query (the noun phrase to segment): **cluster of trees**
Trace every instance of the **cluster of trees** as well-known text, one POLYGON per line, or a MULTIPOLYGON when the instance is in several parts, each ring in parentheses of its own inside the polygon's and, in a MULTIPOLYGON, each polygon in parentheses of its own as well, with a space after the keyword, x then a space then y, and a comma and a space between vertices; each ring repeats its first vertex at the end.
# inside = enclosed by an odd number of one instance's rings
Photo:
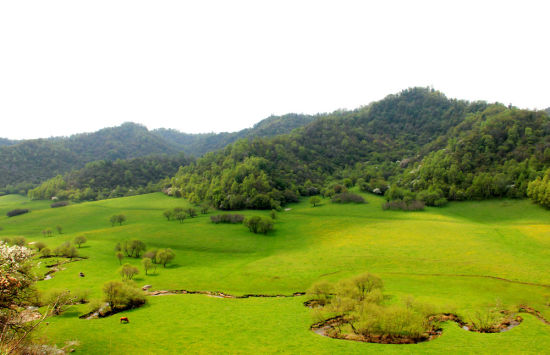
POLYGON ((56 198, 62 200, 82 201, 87 200, 97 200, 142 194, 160 190, 160 181, 174 175, 180 166, 186 165, 192 160, 181 154, 171 156, 160 155, 141 157, 125 160, 120 159, 113 161, 105 160, 90 162, 80 169, 71 171, 63 176, 59 175, 44 182, 36 188, 29 190, 28 195, 31 199, 45 199, 56 198))
POLYGON ((146 250, 146 246, 144 242, 140 240, 135 239, 130 241, 125 241, 117 243, 115 247, 115 252, 122 252, 128 257, 140 258, 142 253, 146 250))
POLYGON ((274 229, 274 224, 272 219, 268 217, 258 216, 251 216, 244 219, 243 223, 251 232, 255 233, 259 233, 266 234, 270 231, 274 229))
POLYGON ((310 303, 321 307, 316 309, 316 317, 322 321, 336 315, 341 317, 343 323, 351 325, 347 327, 338 327, 333 329, 336 333, 330 336, 346 338, 346 332, 350 332, 364 337, 370 341, 379 341, 383 337, 412 342, 426 338, 429 331, 437 327, 435 319, 431 316, 435 313, 433 307, 417 302, 411 297, 405 298, 402 303, 394 303, 390 305, 384 304, 383 284, 381 279, 368 273, 353 278, 342 280, 334 284, 324 281, 315 284, 308 290, 307 294, 310 299, 310 303))
POLYGON ((117 214, 119 215, 114 215, 110 217, 110 222, 113 227, 117 222, 120 225, 126 221, 127 219, 125 215, 123 214, 117 214))
POLYGON ((407 157, 416 157, 425 149, 435 149, 444 145, 445 140, 438 141, 433 138, 443 136, 453 127, 463 122, 470 113, 477 112, 487 107, 486 103, 472 103, 448 99, 442 94, 431 89, 413 88, 396 95, 391 95, 383 100, 353 111, 338 111, 319 118, 287 135, 276 136, 270 139, 260 138, 240 140, 220 151, 208 154, 180 170, 166 185, 169 194, 186 197, 193 202, 207 201, 217 208, 231 210, 247 208, 258 209, 278 209, 284 204, 295 201, 300 196, 309 196, 317 194, 330 182, 340 178, 350 178, 345 175, 351 171, 368 166, 377 173, 362 174, 356 171, 353 184, 360 182, 363 188, 374 186, 372 190, 385 188, 385 181, 403 171, 409 163, 403 163, 407 157), (376 169, 379 165, 385 169, 376 169), (385 175, 389 170, 392 175, 385 175))
POLYGON ((537 203, 547 208, 550 208, 550 169, 546 169, 542 178, 540 176, 535 179, 528 184, 527 193, 528 197, 537 203))
MULTIPOLYGON (((124 241, 115 245, 115 255, 121 265, 125 257, 138 258, 142 257, 142 264, 146 273, 152 267, 156 267, 156 265, 161 265, 165 268, 168 263, 172 262, 175 257, 175 253, 172 249, 168 248, 155 249, 147 250, 145 243, 140 240, 133 240, 129 241, 124 241)), ((130 271, 135 270, 127 266, 131 264, 125 264, 121 270, 121 274, 128 275, 130 271)), ((140 272, 136 269, 135 273, 132 276, 140 272)))
MULTIPOLYGON (((164 210, 163 215, 169 222, 171 219, 178 220, 181 224, 188 217, 193 218, 197 216, 198 214, 196 209, 192 207, 185 208, 177 207, 170 210, 164 210)), ((205 214, 208 213, 209 206, 205 205, 201 207, 201 213, 205 214)))
MULTIPOLYGON (((139 307, 146 303, 146 298, 142 291, 131 282, 109 281, 103 285, 104 300, 108 305, 108 309, 102 310, 106 314, 119 312, 121 311, 139 307)), ((91 312, 98 311, 100 306, 94 305, 91 312)))
POLYGON ((496 104, 488 107, 484 110, 471 115, 461 123, 449 131, 446 147, 428 154, 422 161, 415 164, 399 177, 399 184, 414 192, 435 191, 447 200, 459 200, 482 199, 497 197, 517 198, 526 196, 529 182, 539 177, 546 168, 550 166, 550 120, 546 112, 523 110, 496 104))

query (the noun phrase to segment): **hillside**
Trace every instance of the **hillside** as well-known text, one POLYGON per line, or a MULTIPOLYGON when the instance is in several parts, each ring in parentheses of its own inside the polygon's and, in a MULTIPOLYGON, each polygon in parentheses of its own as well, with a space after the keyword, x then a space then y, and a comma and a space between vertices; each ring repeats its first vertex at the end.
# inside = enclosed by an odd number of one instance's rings
POLYGON ((143 126, 132 123, 126 123, 118 127, 108 128, 92 133, 80 134, 68 137, 62 137, 47 139, 26 140, 11 146, 0 147, 0 187, 25 183, 36 184, 60 174, 76 169, 82 168, 86 163, 97 160, 111 160, 132 158, 154 154, 174 154, 178 152, 178 148, 151 133, 143 126))
POLYGON ((277 135, 289 133, 294 129, 304 126, 311 122, 319 116, 292 114, 288 114, 283 116, 271 116, 259 122, 252 127, 235 132, 231 132, 194 134, 183 133, 173 129, 158 129, 151 131, 159 136, 176 145, 187 154, 195 156, 200 156, 206 153, 218 150, 238 140, 238 139, 260 137, 272 137, 277 135))
POLYGON ((192 160, 181 153, 174 155, 154 155, 123 160, 119 159, 114 161, 108 160, 95 161, 87 164, 84 168, 72 171, 62 176, 57 176, 44 182, 39 186, 29 191, 28 194, 31 199, 49 199, 55 197, 61 200, 72 200, 77 201, 102 199, 120 197, 159 191, 158 181, 168 178, 176 173, 179 167, 189 164, 192 160))
POLYGON ((180 170, 171 182, 173 192, 195 201, 208 200, 216 206, 224 209, 255 208, 274 208, 294 200, 298 196, 318 193, 328 182, 339 178, 343 169, 355 168, 357 163, 381 167, 378 171, 384 179, 399 172, 401 167, 393 162, 418 158, 423 148, 429 144, 436 146, 439 141, 444 141, 448 130, 464 121, 467 115, 485 108, 486 103, 471 103, 447 98, 440 92, 423 88, 413 88, 353 111, 339 111, 320 118, 288 135, 262 139, 242 140, 221 151, 207 155, 191 165, 180 170))

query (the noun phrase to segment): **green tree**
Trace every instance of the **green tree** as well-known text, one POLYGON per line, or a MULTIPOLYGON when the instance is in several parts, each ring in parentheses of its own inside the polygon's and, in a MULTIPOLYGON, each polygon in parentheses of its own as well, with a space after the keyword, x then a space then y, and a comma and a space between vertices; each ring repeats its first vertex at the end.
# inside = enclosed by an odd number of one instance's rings
POLYGON ((171 210, 167 210, 163 212, 163 215, 169 222, 171 218, 173 214, 173 212, 171 210))
POLYGON ((123 280, 131 280, 139 273, 139 269, 136 267, 128 263, 126 263, 120 268, 119 273, 122 276, 123 280))
POLYGON ((78 245, 78 248, 81 248, 81 245, 87 242, 87 240, 85 236, 78 236, 74 238, 74 243, 78 245))
POLYGON ((115 255, 119 261, 120 266, 122 263, 123 258, 124 260, 124 255, 121 251, 117 251, 115 255))
POLYGON ((167 249, 161 249, 157 252, 156 257, 156 261, 158 264, 162 264, 165 269, 166 265, 166 264, 170 263, 175 257, 175 253, 169 248, 165 248, 167 249))
POLYGON ((309 203, 315 207, 321 203, 321 199, 317 196, 313 196, 309 199, 309 203))
POLYGON ((148 275, 148 270, 152 268, 153 266, 152 260, 150 258, 144 257, 142 260, 142 264, 145 271, 145 275, 148 275))

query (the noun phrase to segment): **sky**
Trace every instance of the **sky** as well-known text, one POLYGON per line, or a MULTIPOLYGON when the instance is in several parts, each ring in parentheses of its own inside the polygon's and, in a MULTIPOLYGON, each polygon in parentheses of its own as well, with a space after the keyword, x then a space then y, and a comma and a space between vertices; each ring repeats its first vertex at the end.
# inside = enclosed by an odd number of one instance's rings
POLYGON ((272 114, 329 112, 339 109, 353 109, 413 86, 430 86, 453 98, 499 102, 529 109, 542 109, 550 106, 549 18, 550 1, 349 1, 345 0, 323 1, 238 1, 141 1, 93 0, 0 1, 0 137, 23 139, 56 136, 93 131, 130 121, 140 123, 151 129, 165 127, 191 133, 233 131, 248 127, 272 114))

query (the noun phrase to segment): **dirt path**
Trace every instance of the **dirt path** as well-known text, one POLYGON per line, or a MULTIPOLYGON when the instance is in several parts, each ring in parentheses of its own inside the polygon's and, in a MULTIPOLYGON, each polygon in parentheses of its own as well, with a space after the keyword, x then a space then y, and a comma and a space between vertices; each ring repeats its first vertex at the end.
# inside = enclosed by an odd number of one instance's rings
POLYGON ((285 295, 279 294, 275 295, 259 294, 246 294, 239 296, 237 296, 217 291, 202 291, 180 290, 158 290, 156 291, 151 291, 147 292, 147 296, 159 296, 170 295, 193 294, 200 294, 205 295, 210 297, 223 298, 241 299, 248 298, 278 298, 297 297, 305 295, 305 292, 296 292, 290 295, 285 295))

